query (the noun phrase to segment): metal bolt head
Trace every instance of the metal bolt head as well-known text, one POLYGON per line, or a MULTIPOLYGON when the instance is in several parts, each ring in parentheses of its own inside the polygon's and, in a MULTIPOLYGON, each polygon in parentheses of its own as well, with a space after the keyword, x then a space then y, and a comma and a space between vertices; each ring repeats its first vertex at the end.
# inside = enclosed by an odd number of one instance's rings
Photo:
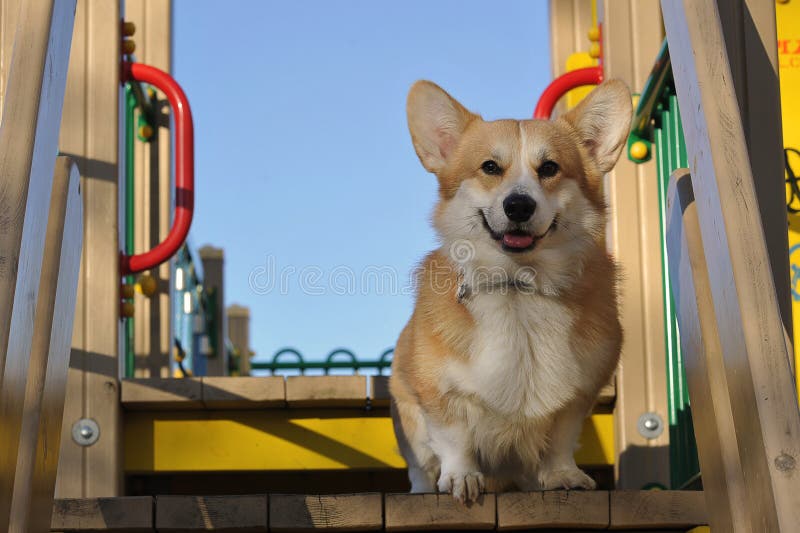
POLYGON ((77 421, 73 424, 71 433, 74 441, 81 446, 90 446, 99 440, 100 430, 97 422, 92 419, 85 418, 77 421))
POLYGON ((647 439, 654 439, 658 437, 662 434, 664 427, 663 420, 659 414, 652 412, 641 414, 637 422, 637 428, 640 434, 647 439))

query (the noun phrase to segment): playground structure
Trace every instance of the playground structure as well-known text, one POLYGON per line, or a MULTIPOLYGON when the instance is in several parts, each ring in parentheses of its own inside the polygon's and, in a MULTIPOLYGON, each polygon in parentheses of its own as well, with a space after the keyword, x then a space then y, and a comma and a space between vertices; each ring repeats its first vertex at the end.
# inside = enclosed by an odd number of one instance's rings
POLYGON ((365 362, 346 350, 334 350, 325 362, 310 362, 289 348, 267 361, 249 358, 247 309, 233 306, 224 320, 223 250, 207 247, 197 250, 185 243, 193 212, 192 127, 188 98, 170 76, 171 8, 168 0, 0 0, 0 176, 2 216, 14 211, 0 245, 13 267, 0 273, 0 378, 0 531, 96 531, 534 529, 599 529, 753 531, 795 531, 800 523, 800 415, 797 408, 792 312, 795 277, 789 254, 800 238, 791 210, 795 184, 783 185, 798 138, 796 105, 789 95, 800 87, 794 57, 800 37, 800 0, 774 2, 695 0, 550 0, 550 32, 554 82, 535 108, 539 119, 571 107, 600 79, 622 78, 638 96, 628 152, 605 182, 612 219, 607 236, 608 248, 622 265, 621 308, 625 339, 620 367, 586 424, 575 459, 599 481, 600 491, 490 494, 468 509, 442 496, 400 494, 409 487, 390 423, 385 374, 391 350, 365 362), (248 374, 296 369, 298 376, 248 374), (326 375, 346 367, 355 375, 326 375))

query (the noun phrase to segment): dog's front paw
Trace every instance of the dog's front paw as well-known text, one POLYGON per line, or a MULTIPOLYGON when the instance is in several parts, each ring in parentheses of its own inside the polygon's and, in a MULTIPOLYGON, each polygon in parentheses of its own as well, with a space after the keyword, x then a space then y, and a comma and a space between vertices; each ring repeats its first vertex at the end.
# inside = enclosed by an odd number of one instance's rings
POLYGON ((539 474, 539 481, 540 485, 543 490, 577 489, 594 490, 596 487, 596 482, 578 467, 577 466, 544 471, 539 474))
POLYGON ((438 490, 441 492, 448 492, 452 494, 455 499, 463 504, 471 503, 477 500, 480 494, 485 488, 485 482, 483 474, 477 471, 469 472, 447 472, 443 471, 438 481, 438 490))

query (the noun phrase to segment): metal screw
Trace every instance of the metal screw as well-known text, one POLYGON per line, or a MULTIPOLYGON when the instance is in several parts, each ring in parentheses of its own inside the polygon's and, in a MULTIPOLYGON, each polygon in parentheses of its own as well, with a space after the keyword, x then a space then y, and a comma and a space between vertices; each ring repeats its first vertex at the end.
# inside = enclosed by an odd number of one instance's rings
POLYGON ((83 418, 74 423, 72 427, 72 438, 78 445, 85 446, 89 446, 95 443, 99 439, 100 431, 98 424, 95 420, 87 418, 83 418))
POLYGON ((663 431, 663 426, 664 426, 662 418, 657 413, 649 412, 641 415, 637 422, 637 427, 640 434, 647 439, 654 439, 661 435, 663 431))

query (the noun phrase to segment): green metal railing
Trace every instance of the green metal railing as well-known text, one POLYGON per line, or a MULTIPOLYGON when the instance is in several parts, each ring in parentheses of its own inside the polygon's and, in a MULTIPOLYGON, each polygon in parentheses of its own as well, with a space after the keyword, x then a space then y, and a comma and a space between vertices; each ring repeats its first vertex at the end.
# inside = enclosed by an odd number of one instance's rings
POLYGON ((657 108, 663 100, 663 92, 667 82, 671 83, 672 78, 671 62, 666 40, 663 41, 652 70, 639 97, 637 108, 632 121, 632 126, 627 145, 627 151, 629 159, 636 163, 642 163, 650 160, 652 153, 652 146, 654 139, 653 119, 657 108), (642 143, 647 150, 643 155, 634 156, 632 148, 638 143, 642 143))
POLYGON ((667 190, 671 174, 677 169, 688 167, 686 147, 672 75, 668 49, 665 41, 637 106, 628 143, 629 159, 637 163, 649 160, 654 146, 657 169, 664 315, 670 448, 671 488, 684 488, 694 483, 699 478, 699 467, 685 370, 681 348, 676 314, 669 279, 669 269, 666 245, 666 212, 667 190), (634 157, 630 150, 636 142, 646 143, 647 153, 645 157, 634 157))
MULTIPOLYGON (((135 244, 135 142, 137 138, 146 143, 149 139, 140 134, 143 125, 149 127, 151 132, 153 122, 152 105, 149 98, 138 82, 126 82, 125 87, 125 168, 124 184, 125 196, 125 229, 124 250, 127 255, 133 255, 135 244), (139 116, 137 121, 136 116, 137 107, 139 111, 139 116)), ((132 378, 135 372, 134 325, 134 319, 131 315, 124 320, 124 353, 125 377, 132 378)), ((124 278, 124 283, 132 286, 135 282, 135 276, 129 275, 124 278)))
POLYGON ((384 351, 377 360, 359 360, 353 352, 347 349, 341 348, 334 350, 322 361, 306 361, 301 353, 293 348, 283 348, 274 354, 270 361, 251 361, 251 370, 267 370, 274 373, 279 370, 299 370, 302 375, 307 370, 323 370, 325 374, 329 374, 330 370, 339 369, 353 370, 356 374, 359 370, 370 369, 378 370, 378 375, 382 375, 384 370, 391 367, 391 357, 395 349, 391 348, 384 351), (292 357, 293 361, 284 361, 288 357, 292 357), (345 361, 336 361, 344 357, 345 361))

